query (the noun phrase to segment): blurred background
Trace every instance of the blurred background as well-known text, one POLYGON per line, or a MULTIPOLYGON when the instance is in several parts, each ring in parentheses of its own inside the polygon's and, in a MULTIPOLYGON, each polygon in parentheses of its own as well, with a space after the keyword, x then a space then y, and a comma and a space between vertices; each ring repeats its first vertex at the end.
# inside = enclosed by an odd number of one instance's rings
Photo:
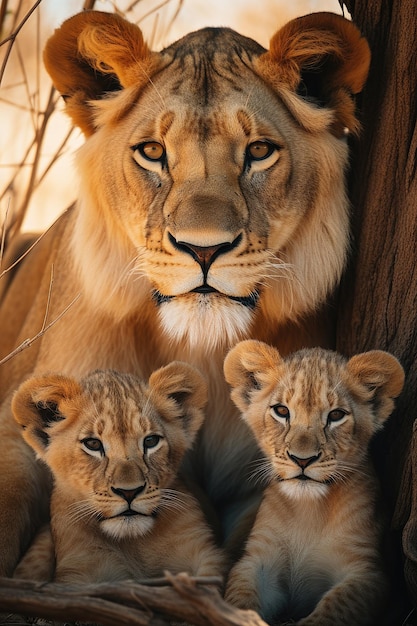
POLYGON ((157 51, 190 31, 206 26, 229 26, 267 47, 270 38, 279 27, 294 17, 312 12, 325 10, 343 14, 338 0, 174 0, 89 0, 0 0, 0 226, 6 222, 6 226, 15 218, 21 216, 24 230, 44 230, 77 196, 77 181, 73 160, 75 151, 83 139, 79 129, 73 129, 63 110, 63 103, 53 89, 42 63, 42 52, 45 41, 63 20, 87 7, 105 11, 117 11, 140 26, 148 43, 157 51))

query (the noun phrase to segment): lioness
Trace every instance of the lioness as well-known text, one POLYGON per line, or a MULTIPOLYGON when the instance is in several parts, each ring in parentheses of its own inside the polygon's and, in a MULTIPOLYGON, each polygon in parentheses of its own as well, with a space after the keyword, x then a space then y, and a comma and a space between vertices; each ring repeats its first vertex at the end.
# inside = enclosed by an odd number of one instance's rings
MULTIPOLYGON (((221 371, 225 351, 239 339, 251 337, 277 345, 283 351, 322 341, 307 324, 303 330, 293 322, 317 310, 338 282, 346 260, 349 235, 345 175, 348 158, 346 135, 359 129, 351 96, 362 89, 369 66, 369 46, 351 21, 330 13, 311 14, 291 21, 274 34, 269 50, 227 28, 208 28, 194 32, 159 53, 149 50, 138 27, 117 15, 87 10, 67 20, 48 41, 44 55, 46 67, 65 101, 67 112, 87 137, 76 158, 81 181, 79 200, 22 262, 3 296, 0 311, 0 354, 5 355, 21 341, 38 333, 48 309, 48 320, 60 319, 41 339, 0 368, 1 408, 0 437, 3 447, 0 462, 0 574, 10 574, 48 507, 48 479, 17 432, 10 411, 10 394, 29 374, 57 371, 79 378, 90 370, 111 368, 147 377, 156 368, 178 358, 197 365, 210 379, 207 419, 186 469, 220 514, 225 537, 257 489, 242 478, 258 452, 255 440, 232 406, 221 371), (55 280, 48 304, 52 266, 55 280)), ((17 241, 9 246, 8 259, 12 259, 17 241)))

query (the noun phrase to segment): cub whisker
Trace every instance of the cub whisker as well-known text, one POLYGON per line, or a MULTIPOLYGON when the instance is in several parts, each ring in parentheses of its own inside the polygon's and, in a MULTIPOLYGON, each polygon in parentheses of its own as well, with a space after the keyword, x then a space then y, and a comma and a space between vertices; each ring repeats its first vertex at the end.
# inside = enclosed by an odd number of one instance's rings
POLYGON ((69 524, 77 524, 81 521, 84 520, 88 521, 89 520, 99 519, 101 515, 90 501, 86 499, 86 500, 75 502, 71 504, 68 508, 67 513, 67 517, 69 524))
POLYGON ((168 509, 180 511, 186 511, 187 507, 186 497, 181 492, 171 489, 164 489, 166 488, 160 490, 161 496, 160 507, 164 509, 168 509))
POLYGON ((261 486, 265 486, 271 482, 275 477, 275 472, 273 467, 270 462, 266 459, 255 459, 250 465, 255 468, 250 474, 249 479, 253 484, 261 486))

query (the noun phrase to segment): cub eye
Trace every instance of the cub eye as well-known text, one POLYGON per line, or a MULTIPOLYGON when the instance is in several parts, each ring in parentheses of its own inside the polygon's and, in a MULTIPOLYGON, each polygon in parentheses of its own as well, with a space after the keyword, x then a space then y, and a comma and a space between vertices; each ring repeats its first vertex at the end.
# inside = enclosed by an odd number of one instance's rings
POLYGON ((284 405, 280 404, 276 404, 276 405, 271 406, 271 411, 272 415, 275 419, 288 421, 290 418, 290 410, 284 405))
POLYGON ((102 455, 104 455, 104 448, 102 443, 100 439, 94 438, 86 438, 82 440, 81 439, 81 444, 88 450, 92 452, 97 452, 101 454, 102 455))
POLYGON ((277 150, 277 147, 271 143, 267 141, 259 141, 252 142, 247 148, 247 157, 249 161, 259 161, 267 159, 270 156, 277 150))
POLYGON ((340 422, 347 414, 347 411, 337 408, 339 409, 334 409, 329 412, 327 418, 327 422, 328 424, 340 422))
POLYGON ((163 146, 157 142, 152 141, 139 144, 133 147, 134 150, 138 150, 141 155, 146 159, 150 161, 163 161, 165 157, 165 150, 163 146))
POLYGON ((144 438, 143 443, 143 447, 145 452, 149 449, 155 448, 158 444, 162 438, 158 435, 154 434, 153 435, 149 435, 144 438))

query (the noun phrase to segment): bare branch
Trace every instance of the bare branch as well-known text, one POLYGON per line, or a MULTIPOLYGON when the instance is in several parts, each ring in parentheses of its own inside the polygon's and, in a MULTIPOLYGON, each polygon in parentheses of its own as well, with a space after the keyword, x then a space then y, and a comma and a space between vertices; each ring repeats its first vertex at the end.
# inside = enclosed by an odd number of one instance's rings
POLYGON ((26 161, 32 149, 36 142, 36 136, 32 138, 32 140, 27 148, 25 153, 20 164, 15 167, 19 168, 12 177, 9 182, 0 196, 0 202, 13 186, 16 179, 19 173, 20 168, 26 165, 26 161))
POLYGON ((43 333, 45 330, 49 312, 51 297, 54 280, 54 266, 52 263, 51 268, 51 272, 48 291, 47 302, 45 310, 44 319, 41 328, 40 333, 43 333))
POLYGON ((30 17, 39 5, 42 0, 36 0, 35 4, 31 8, 27 13, 19 24, 8 37, 7 37, 0 42, 0 46, 1 46, 8 42, 9 44, 7 48, 4 60, 0 69, 0 86, 2 81, 2 80, 12 48, 17 37, 20 31, 30 17))
POLYGON ((95 0, 85 0, 83 7, 83 10, 88 10, 93 9, 95 4, 95 0))
POLYGON ((47 125, 51 116, 55 109, 55 88, 52 86, 50 90, 47 105, 43 115, 42 123, 37 132, 35 145, 36 145, 34 160, 32 167, 29 181, 23 201, 17 212, 16 220, 13 226, 13 235, 19 231, 22 224, 32 197, 33 192, 37 185, 37 176, 40 160, 42 153, 42 149, 45 137, 47 125))
POLYGON ((221 585, 221 578, 193 578, 185 574, 172 575, 166 572, 164 579, 137 582, 127 581, 117 584, 106 584, 68 586, 56 584, 44 584, 13 579, 0 579, 0 609, 12 611, 22 614, 66 621, 90 621, 112 626, 116 623, 122 626, 166 626, 174 620, 198 626, 266 626, 265 622, 253 611, 243 611, 231 606, 223 600, 219 592, 213 586, 221 585))
POLYGON ((45 231, 40 234, 39 236, 22 255, 17 258, 10 266, 3 270, 0 274, 0 279, 7 273, 10 271, 20 263, 31 251, 45 236, 54 225, 54 224, 50 225, 45 231))
POLYGON ((0 366, 2 365, 24 350, 30 347, 33 343, 39 339, 53 326, 57 323, 78 300, 81 296, 81 293, 77 294, 77 295, 65 308, 59 315, 46 326, 45 325, 46 316, 49 308, 49 301, 51 293, 49 289, 45 318, 41 328, 41 329, 34 337, 26 339, 10 353, 2 359, 0 361, 0 366))

